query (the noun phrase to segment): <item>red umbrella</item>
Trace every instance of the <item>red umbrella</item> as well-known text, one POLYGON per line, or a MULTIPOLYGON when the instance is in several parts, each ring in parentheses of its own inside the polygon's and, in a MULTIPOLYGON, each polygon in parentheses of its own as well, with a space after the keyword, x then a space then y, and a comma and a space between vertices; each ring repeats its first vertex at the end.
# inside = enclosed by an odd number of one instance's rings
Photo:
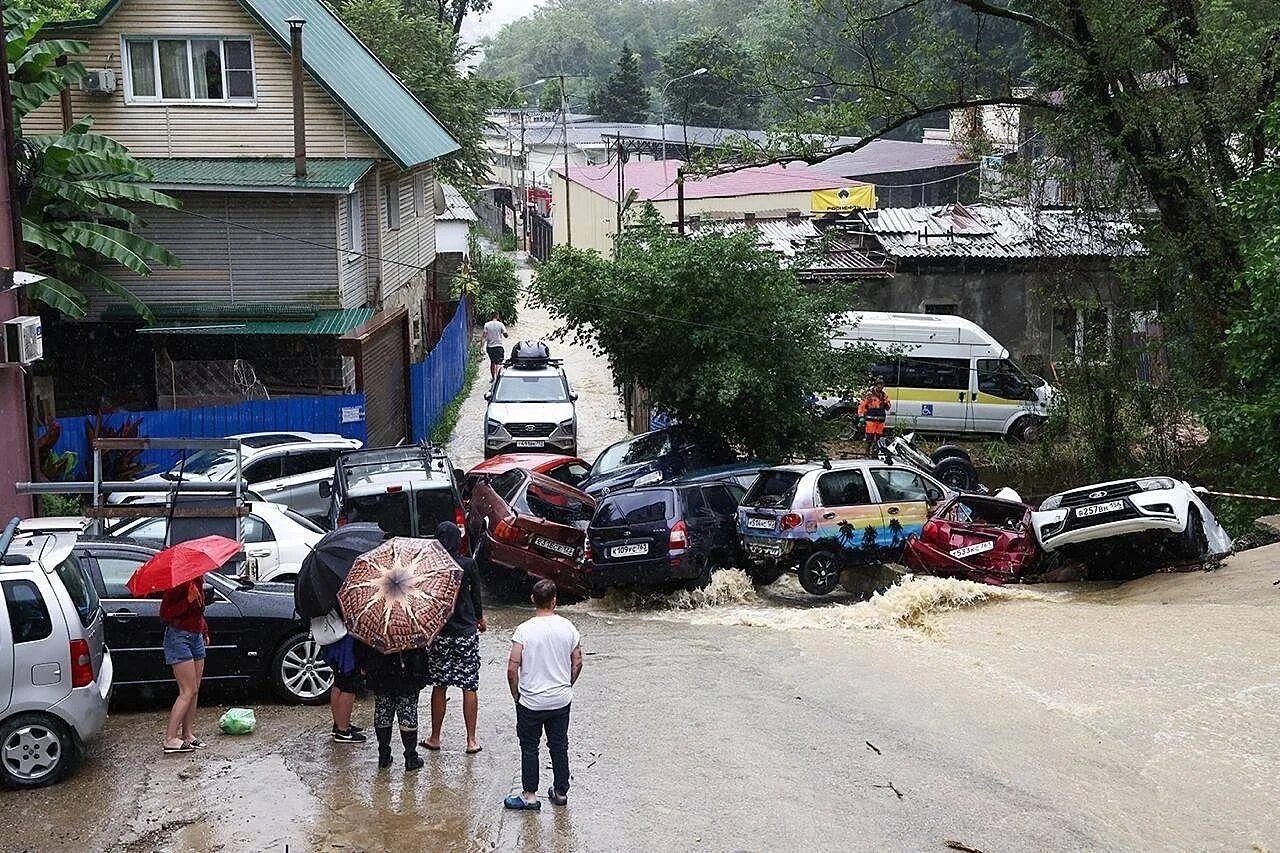
POLYGON ((126 584, 134 597, 144 597, 152 593, 166 591, 198 578, 225 565, 241 549, 241 545, 234 540, 219 535, 212 535, 174 545, 161 551, 136 570, 126 584))

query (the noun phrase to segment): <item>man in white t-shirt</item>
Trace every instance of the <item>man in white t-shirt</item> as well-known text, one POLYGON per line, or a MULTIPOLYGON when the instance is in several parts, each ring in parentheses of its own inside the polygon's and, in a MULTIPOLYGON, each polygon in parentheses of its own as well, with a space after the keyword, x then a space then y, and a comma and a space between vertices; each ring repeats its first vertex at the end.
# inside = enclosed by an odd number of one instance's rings
POLYGON ((483 326, 483 337, 486 350, 490 360, 491 372, 491 380, 495 378, 504 359, 504 348, 503 339, 508 337, 508 332, 501 320, 498 312, 494 312, 493 317, 483 326))
POLYGON ((579 632, 567 619, 555 613, 557 592, 554 582, 544 579, 534 584, 531 599, 536 609, 535 616, 521 624, 514 633, 507 673, 512 696, 517 702, 517 735, 520 743, 523 793, 505 798, 504 804, 508 809, 540 809, 538 797, 540 740, 545 731, 553 769, 553 783, 547 794, 554 805, 566 805, 569 786, 568 733, 573 687, 583 667, 579 632))

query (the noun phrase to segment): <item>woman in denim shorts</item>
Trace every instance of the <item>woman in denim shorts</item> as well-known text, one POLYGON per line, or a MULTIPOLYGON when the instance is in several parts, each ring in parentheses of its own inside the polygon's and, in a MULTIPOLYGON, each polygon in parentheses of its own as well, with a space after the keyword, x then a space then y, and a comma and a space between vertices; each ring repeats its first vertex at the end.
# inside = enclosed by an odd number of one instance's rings
POLYGON ((165 626, 163 645, 166 664, 171 666, 179 688, 179 694, 170 712, 163 748, 165 754, 183 753, 205 748, 205 744, 194 733, 193 724, 197 708, 199 688, 204 668, 208 638, 208 629, 204 614, 203 577, 169 590, 164 594, 160 609, 160 617, 165 626))

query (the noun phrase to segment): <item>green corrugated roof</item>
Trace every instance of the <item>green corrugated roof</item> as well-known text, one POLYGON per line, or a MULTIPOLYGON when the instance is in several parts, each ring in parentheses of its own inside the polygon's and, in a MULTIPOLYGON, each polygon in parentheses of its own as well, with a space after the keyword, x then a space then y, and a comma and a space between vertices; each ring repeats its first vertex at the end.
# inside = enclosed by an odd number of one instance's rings
MULTIPOLYGON (((303 57, 304 65, 313 77, 380 146, 401 168, 410 168, 436 159, 457 150, 459 146, 439 122, 340 20, 321 0, 238 0, 287 52, 290 42, 287 19, 293 17, 305 18, 303 57)), ((51 25, 55 29, 91 28, 98 26, 114 12, 123 0, 110 0, 94 18, 51 25)))
POLYGON ((161 187, 223 187, 253 189, 276 189, 309 192, 345 193, 374 166, 374 160, 367 159, 307 158, 307 177, 299 179, 294 174, 293 158, 138 158, 140 162, 153 173, 152 184, 161 187))
POLYGON ((256 317, 242 316, 253 308, 245 306, 233 312, 220 314, 208 309, 193 309, 187 318, 171 321, 160 320, 153 326, 142 328, 139 332, 155 334, 218 335, 285 335, 340 336, 367 322, 374 313, 373 308, 343 309, 318 309, 313 312, 309 319, 299 316, 293 319, 281 319, 272 316, 271 306, 265 306, 264 316, 256 317))

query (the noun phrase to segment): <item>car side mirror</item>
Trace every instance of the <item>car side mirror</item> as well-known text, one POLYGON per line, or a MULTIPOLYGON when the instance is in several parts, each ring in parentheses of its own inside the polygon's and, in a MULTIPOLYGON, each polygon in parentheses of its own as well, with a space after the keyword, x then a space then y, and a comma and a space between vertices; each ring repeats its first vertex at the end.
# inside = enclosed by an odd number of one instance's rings
POLYGON ((1200 486, 1192 487, 1192 491, 1198 495, 1202 498, 1206 498, 1210 496, 1210 491, 1206 487, 1200 486))
POLYGON ((926 498, 929 503, 935 503, 940 502, 943 498, 943 494, 933 487, 926 490, 926 498))
POLYGON ((487 401, 491 401, 492 399, 492 393, 490 392, 485 392, 483 396, 483 399, 487 401))
POLYGON ((465 480, 465 473, 462 469, 455 467, 453 470, 454 477, 457 483, 461 483, 465 480))
POLYGON ((572 402, 577 402, 579 395, 575 392, 569 392, 569 400, 572 402))
POLYGON ((326 499, 331 498, 333 493, 332 484, 330 481, 323 481, 318 484, 318 492, 320 497, 326 499))

